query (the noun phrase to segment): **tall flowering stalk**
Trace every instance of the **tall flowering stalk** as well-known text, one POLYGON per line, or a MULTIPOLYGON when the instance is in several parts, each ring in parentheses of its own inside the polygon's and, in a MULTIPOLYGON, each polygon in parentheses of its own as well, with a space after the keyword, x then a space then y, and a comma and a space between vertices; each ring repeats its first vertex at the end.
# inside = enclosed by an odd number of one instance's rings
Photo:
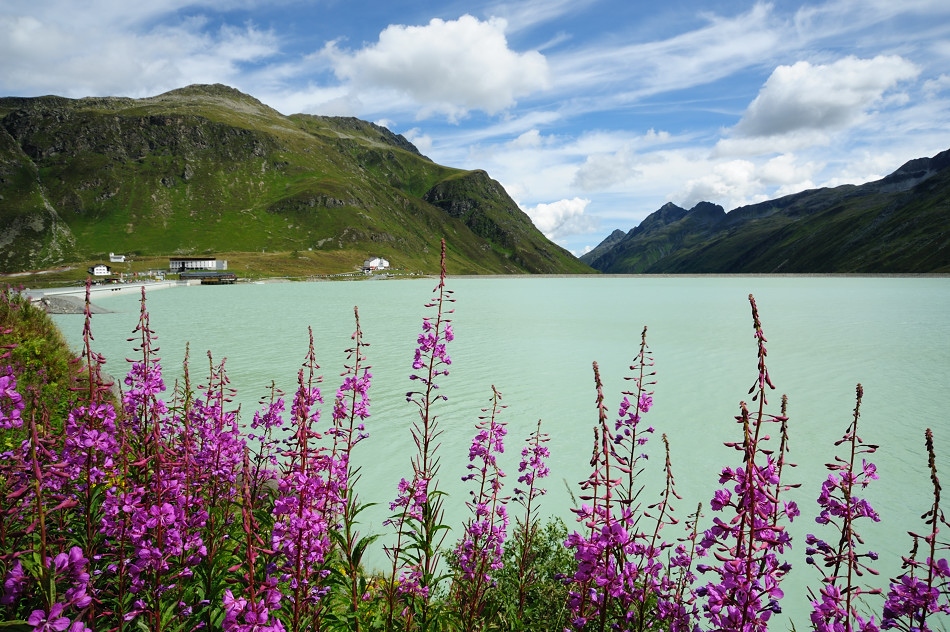
POLYGON ((950 541, 938 540, 939 526, 950 526, 940 505, 941 487, 937 474, 933 435, 932 430, 928 427, 925 432, 925 441, 933 491, 933 504, 922 517, 930 531, 924 535, 909 532, 914 542, 911 554, 903 559, 903 568, 908 570, 890 583, 883 612, 881 629, 896 629, 911 632, 928 632, 932 629, 927 621, 934 615, 950 615, 950 563, 945 555, 950 549, 950 541), (923 561, 916 559, 921 542, 926 556, 923 561))
POLYGON ((103 502, 102 532, 111 550, 109 572, 118 574, 119 578, 113 613, 124 622, 142 616, 142 622, 149 630, 160 631, 190 615, 190 609, 181 599, 180 584, 191 576, 191 569, 205 553, 204 543, 196 532, 195 515, 188 487, 188 465, 182 458, 178 448, 174 422, 169 419, 168 408, 160 396, 165 389, 155 343, 156 336, 150 325, 143 287, 139 321, 134 332, 141 360, 135 360, 125 380, 128 389, 123 393, 124 416, 119 431, 119 448, 123 455, 116 474, 116 484, 109 489, 103 502))
POLYGON ((774 389, 767 369, 765 340, 754 297, 749 295, 758 350, 758 377, 750 390, 757 407, 751 414, 745 402, 740 403, 740 415, 735 418, 742 425, 743 438, 741 442, 725 444, 742 453, 743 464, 735 468, 723 468, 719 483, 732 485, 716 492, 711 502, 712 511, 728 514, 726 519, 715 517, 713 526, 705 532, 701 547, 713 553, 719 563, 715 566, 700 564, 696 570, 718 574, 719 582, 710 582, 696 592, 707 601, 703 607, 706 617, 714 629, 726 631, 766 632, 771 615, 780 612, 779 600, 784 596, 779 584, 792 566, 779 557, 790 545, 791 540, 779 518, 787 518, 790 522, 799 512, 794 503, 781 504, 779 496, 788 486, 782 483, 779 475, 788 443, 783 440, 777 454, 768 447, 767 423, 784 424, 786 414, 772 415, 765 412, 767 389, 774 389))
POLYGON ((285 622, 290 629, 298 631, 319 629, 324 604, 320 602, 328 591, 325 580, 329 573, 326 565, 331 548, 330 531, 336 524, 336 512, 342 500, 332 491, 335 487, 329 477, 330 465, 326 448, 316 443, 323 437, 317 430, 320 412, 316 405, 323 401, 318 384, 323 380, 318 371, 311 329, 309 349, 303 366, 298 373, 298 385, 291 411, 294 433, 283 456, 286 462, 283 476, 278 483, 278 495, 273 509, 275 518, 271 537, 273 550, 281 557, 280 569, 289 584, 287 594, 290 611, 285 622))
POLYGON ((862 458, 860 467, 856 461, 860 455, 874 453, 878 446, 864 443, 857 433, 863 389, 860 383, 856 388, 856 402, 851 423, 843 436, 835 445, 845 445, 845 456, 835 456, 834 462, 825 465, 831 472, 823 483, 817 502, 821 508, 816 523, 834 527, 838 532, 838 536, 829 543, 811 534, 806 535, 806 562, 818 566, 815 556, 819 556, 823 569, 822 585, 817 596, 810 588, 809 593, 812 606, 811 621, 813 628, 819 632, 831 632, 874 631, 878 629, 873 617, 867 621, 859 614, 857 606, 859 597, 864 593, 879 594, 880 590, 865 591, 856 581, 865 573, 877 574, 863 559, 877 560, 877 553, 858 551, 863 541, 854 524, 863 517, 878 523, 880 518, 865 498, 858 497, 856 493, 878 478, 875 465, 862 458))
POLYGON ((280 574, 267 535, 272 529, 274 518, 272 510, 277 493, 279 460, 278 456, 280 440, 277 436, 286 429, 282 414, 284 407, 283 394, 272 381, 268 395, 259 402, 262 408, 254 413, 250 426, 249 444, 244 444, 241 470, 239 479, 241 523, 244 549, 236 551, 242 563, 227 571, 239 571, 239 577, 221 596, 224 615, 221 625, 223 632, 282 632, 286 629, 279 615, 284 602, 280 584, 280 574))
POLYGON ((641 490, 636 485, 640 458, 645 458, 641 451, 648 440, 648 435, 655 431, 652 427, 640 428, 641 416, 648 412, 653 402, 653 391, 649 389, 655 384, 654 360, 646 341, 647 327, 643 327, 639 352, 630 368, 634 375, 623 378, 634 382, 635 389, 622 392, 623 396, 614 425, 613 441, 614 445, 614 454, 624 478, 623 483, 619 488, 622 501, 635 512, 635 504, 641 490))
POLYGON ((573 551, 579 566, 569 582, 568 605, 573 614, 572 625, 575 630, 642 629, 653 625, 656 612, 649 605, 656 600, 664 566, 656 560, 659 554, 670 546, 658 537, 663 525, 673 522, 670 498, 675 495, 669 469, 666 490, 658 503, 648 508, 653 514, 641 512, 638 499, 642 488, 638 486, 637 479, 642 470, 638 464, 645 456, 642 451, 653 428, 640 428, 641 417, 652 407, 653 361, 643 328, 639 353, 630 368, 636 388, 623 393, 616 420, 610 424, 597 362, 593 364, 598 415, 590 477, 581 483, 583 504, 575 512, 588 531, 586 536, 574 531, 564 544, 573 551), (654 531, 646 532, 638 525, 643 515, 654 520, 654 531))
POLYGON ((442 579, 438 573, 439 553, 447 528, 443 523, 442 493, 437 489, 439 464, 437 451, 440 432, 434 406, 440 400, 446 400, 446 396, 438 393, 440 376, 447 376, 451 359, 446 346, 455 338, 449 317, 452 291, 446 288, 446 246, 444 238, 441 243, 440 279, 433 291, 435 297, 424 306, 435 311, 435 315, 423 317, 422 333, 418 335, 410 380, 419 384, 418 389, 407 393, 407 400, 418 408, 418 416, 410 430, 417 449, 411 461, 413 472, 411 482, 403 478, 399 483, 397 499, 389 505, 394 514, 386 523, 396 528, 396 545, 385 548, 392 562, 392 572, 387 586, 388 628, 393 629, 397 592, 408 601, 408 607, 402 611, 409 619, 406 627, 411 627, 417 611, 421 630, 428 630, 434 619, 431 600, 432 593, 442 579))
POLYGON ((261 408, 255 411, 250 424, 251 431, 248 435, 251 453, 249 466, 250 486, 252 505, 257 508, 269 497, 276 486, 278 476, 281 436, 285 430, 283 414, 285 407, 283 393, 272 380, 268 395, 259 401, 261 408))
POLYGON ((244 596, 234 594, 230 588, 224 590, 222 597, 224 616, 221 625, 223 632, 285 632, 286 628, 278 616, 282 599, 278 578, 273 572, 272 565, 258 562, 262 553, 267 549, 260 535, 261 522, 255 514, 249 451, 245 450, 241 481, 241 514, 244 537, 244 572, 240 581, 245 587, 244 596))
POLYGON ((360 325, 358 309, 354 306, 355 330, 351 337, 354 345, 347 350, 342 383, 335 396, 330 433, 333 439, 333 450, 331 458, 340 495, 344 500, 341 510, 340 527, 331 531, 339 551, 342 564, 342 572, 336 571, 337 581, 343 590, 344 614, 338 622, 350 630, 359 631, 363 628, 359 616, 359 607, 367 588, 366 580, 361 571, 362 558, 368 546, 378 539, 377 535, 362 537, 357 529, 359 514, 370 505, 360 504, 354 488, 360 477, 360 468, 352 463, 353 448, 369 436, 364 423, 369 417, 369 391, 372 375, 363 350, 370 345, 364 339, 360 325))
POLYGON ((524 511, 523 517, 516 517, 512 544, 515 548, 518 565, 518 602, 517 617, 520 622, 524 619, 527 592, 536 580, 536 572, 534 564, 535 554, 533 546, 539 527, 537 515, 539 510, 540 497, 546 494, 547 490, 539 485, 540 480, 547 477, 550 472, 546 460, 550 458, 550 452, 546 444, 549 440, 548 434, 541 432, 541 420, 539 419, 535 430, 526 441, 526 445, 522 448, 518 471, 520 475, 517 481, 520 486, 514 488, 513 501, 523 507, 524 511))
POLYGON ((572 509, 587 529, 587 536, 576 531, 570 534, 564 545, 573 550, 578 567, 570 583, 568 604, 573 616, 571 624, 575 630, 604 630, 612 619, 623 600, 626 585, 625 548, 630 543, 630 535, 626 527, 632 520, 629 510, 616 496, 615 489, 622 484, 621 473, 613 462, 612 435, 609 429, 608 418, 598 364, 594 361, 593 365, 596 393, 595 405, 598 411, 598 424, 594 430, 594 446, 591 459, 592 474, 581 485, 582 493, 579 498, 584 502, 579 509, 572 509))
POLYGON ((227 409, 234 391, 230 388, 224 359, 216 363, 208 351, 208 378, 195 395, 187 394, 183 414, 172 419, 175 424, 169 424, 169 433, 173 433, 185 501, 190 508, 183 523, 183 530, 187 534, 178 553, 184 568, 193 568, 199 589, 197 597, 189 599, 179 590, 180 602, 195 602, 192 613, 208 627, 213 625, 219 614, 229 567, 232 562, 234 542, 231 537, 240 531, 236 518, 240 514, 243 483, 240 479, 247 445, 238 425, 238 413, 227 409))
POLYGON ((453 551, 459 568, 453 587, 462 629, 466 632, 484 629, 483 612, 486 593, 493 584, 492 572, 502 567, 502 558, 509 520, 506 508, 507 499, 501 495, 503 473, 498 464, 498 456, 504 452, 504 438, 507 433, 506 424, 499 419, 502 410, 501 395, 494 386, 491 407, 485 409, 476 426, 477 431, 469 450, 469 472, 462 480, 475 482, 477 489, 469 491, 473 499, 466 503, 473 514, 465 524, 462 537, 453 551))
MULTIPOLYGON (((662 438, 665 450, 665 483, 658 502, 649 505, 643 513, 644 517, 652 518, 654 527, 652 532, 645 537, 641 536, 631 546, 641 577, 632 591, 638 604, 633 630, 641 630, 652 627, 656 620, 673 630, 689 630, 693 625, 696 613, 691 603, 684 603, 693 579, 690 569, 691 560, 686 558, 685 547, 678 545, 676 552, 669 556, 668 567, 663 564, 662 554, 675 546, 662 539, 661 532, 665 526, 678 524, 678 520, 674 518, 672 500, 681 498, 675 490, 675 481, 672 470, 668 437, 663 433, 662 438), (654 612, 650 613, 651 603, 655 598, 656 602, 654 612)), ((695 530, 691 539, 695 544, 695 530)))
POLYGON ((656 619, 671 632, 691 632, 698 629, 699 612, 696 603, 697 597, 693 585, 695 581, 694 560, 702 554, 697 548, 698 534, 698 521, 701 516, 702 504, 700 503, 694 513, 690 515, 685 524, 688 533, 668 554, 666 572, 662 578, 657 592, 656 619))
MULTIPOLYGON (((0 558, 4 572, 3 592, 0 601, 7 611, 10 625, 33 626, 34 630, 54 629, 81 632, 88 630, 82 620, 91 602, 89 564, 80 547, 67 545, 65 529, 59 527, 68 520, 62 515, 76 504, 59 470, 65 464, 58 461, 51 437, 40 435, 36 415, 44 410, 35 399, 25 422, 26 437, 17 449, 3 453, 0 479, 5 485, 5 501, 14 503, 5 513, 3 523, 4 545, 15 545, 15 549, 4 549, 0 558), (17 537, 8 538, 10 529, 17 537)), ((11 379, 4 386, 0 408, 3 413, 2 428, 6 430, 24 428, 23 419, 17 415, 25 408, 15 389, 17 383, 11 379)))

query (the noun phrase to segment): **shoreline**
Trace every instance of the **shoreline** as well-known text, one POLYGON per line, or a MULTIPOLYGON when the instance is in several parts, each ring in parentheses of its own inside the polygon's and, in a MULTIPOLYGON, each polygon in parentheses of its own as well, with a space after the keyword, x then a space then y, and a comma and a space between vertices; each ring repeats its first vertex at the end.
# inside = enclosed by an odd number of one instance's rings
MULTIPOLYGON (((84 314, 85 308, 86 286, 76 287, 36 289, 24 289, 24 294, 32 304, 42 307, 49 314, 84 314)), ((90 311, 95 314, 110 313, 110 311, 95 304, 93 299, 97 295, 103 295, 126 294, 134 292, 148 291, 193 285, 195 283, 184 281, 142 281, 130 283, 89 287, 90 305, 90 311)))
MULTIPOLYGON (((445 278, 466 279, 533 278, 595 278, 600 279, 623 278, 786 278, 800 277, 805 278, 950 278, 950 273, 941 273, 932 273, 652 273, 630 274, 505 274, 484 275, 447 274, 445 278)), ((438 277, 430 274, 427 278, 438 277)))
MULTIPOLYGON (((692 279, 715 278, 939 278, 950 278, 950 273, 687 273, 681 274, 664 273, 660 274, 447 274, 446 279, 464 280, 469 279, 497 280, 502 279, 692 279)), ((86 289, 84 285, 75 287, 30 289, 22 290, 32 303, 41 306, 48 314, 84 314, 86 289)), ((239 280, 237 284, 304 283, 322 283, 330 281, 379 281, 437 279, 438 274, 396 275, 355 275, 335 275, 331 277, 274 277, 255 280, 239 280)), ((113 285, 98 285, 89 287, 92 313, 109 313, 109 310, 96 305, 93 300, 96 295, 111 295, 154 290, 199 285, 198 281, 167 280, 163 281, 143 281, 113 285)))

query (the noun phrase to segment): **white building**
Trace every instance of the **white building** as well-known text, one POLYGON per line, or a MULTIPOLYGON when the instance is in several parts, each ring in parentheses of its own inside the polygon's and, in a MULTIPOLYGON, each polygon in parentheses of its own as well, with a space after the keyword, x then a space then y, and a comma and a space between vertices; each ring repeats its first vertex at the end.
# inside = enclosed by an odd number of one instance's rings
POLYGON ((109 256, 110 262, 115 263, 125 263, 125 255, 117 255, 111 252, 110 251, 109 256))
POLYGON ((111 268, 104 264, 96 264, 88 269, 89 274, 96 276, 107 276, 111 273, 111 268))
POLYGON ((174 273, 179 273, 183 271, 198 270, 227 270, 227 260, 218 260, 214 257, 178 257, 169 259, 169 270, 174 273))
POLYGON ((390 265, 389 261, 379 257, 364 260, 363 267, 364 272, 367 272, 377 270, 388 269, 390 265))

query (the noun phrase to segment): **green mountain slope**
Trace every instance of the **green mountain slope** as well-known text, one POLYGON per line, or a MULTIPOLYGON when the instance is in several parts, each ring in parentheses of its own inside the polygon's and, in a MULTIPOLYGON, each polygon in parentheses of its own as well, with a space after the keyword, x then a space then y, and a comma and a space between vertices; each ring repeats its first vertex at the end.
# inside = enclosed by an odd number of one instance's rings
POLYGON ((58 97, 0 98, 0 273, 101 258, 108 252, 145 256, 251 252, 342 251, 357 265, 367 256, 383 256, 399 267, 431 270, 438 261, 438 239, 446 237, 450 273, 555 273, 592 271, 566 251, 545 239, 499 184, 480 171, 469 172, 434 164, 403 137, 359 119, 302 115, 285 116, 247 95, 222 85, 199 85, 144 99, 112 98, 67 99, 58 97))
POLYGON ((689 211, 668 203, 618 240, 616 234, 580 259, 598 270, 611 273, 950 273, 950 149, 931 158, 914 159, 882 180, 861 185, 811 190, 726 212, 720 207, 704 201, 689 211))

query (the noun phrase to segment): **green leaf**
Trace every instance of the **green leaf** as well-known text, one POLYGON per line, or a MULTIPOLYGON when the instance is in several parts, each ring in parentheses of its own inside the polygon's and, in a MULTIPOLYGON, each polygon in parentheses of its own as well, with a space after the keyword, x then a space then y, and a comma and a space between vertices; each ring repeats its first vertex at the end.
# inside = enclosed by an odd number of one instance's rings
POLYGON ((351 559, 358 565, 367 547, 377 540, 380 536, 380 534, 374 534, 360 539, 354 547, 351 559))

